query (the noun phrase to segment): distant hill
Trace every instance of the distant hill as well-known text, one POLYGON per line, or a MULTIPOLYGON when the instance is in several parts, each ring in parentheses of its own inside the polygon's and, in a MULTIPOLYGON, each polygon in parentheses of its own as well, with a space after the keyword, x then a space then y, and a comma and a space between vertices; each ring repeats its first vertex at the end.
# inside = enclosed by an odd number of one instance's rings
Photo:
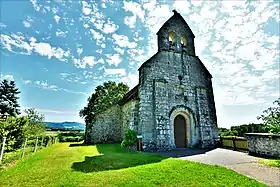
POLYGON ((44 122, 44 124, 45 124, 47 128, 54 130, 85 130, 85 124, 76 122, 44 122))

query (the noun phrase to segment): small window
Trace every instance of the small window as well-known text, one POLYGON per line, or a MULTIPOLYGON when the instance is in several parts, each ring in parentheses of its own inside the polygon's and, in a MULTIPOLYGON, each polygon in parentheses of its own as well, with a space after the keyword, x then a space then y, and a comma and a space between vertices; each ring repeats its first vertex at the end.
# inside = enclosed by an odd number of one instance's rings
POLYGON ((173 46, 175 46, 176 35, 175 32, 171 31, 169 34, 169 43, 173 46))
POLYGON ((187 45, 187 40, 186 36, 182 35, 184 36, 181 36, 181 43, 183 47, 186 47, 187 45))

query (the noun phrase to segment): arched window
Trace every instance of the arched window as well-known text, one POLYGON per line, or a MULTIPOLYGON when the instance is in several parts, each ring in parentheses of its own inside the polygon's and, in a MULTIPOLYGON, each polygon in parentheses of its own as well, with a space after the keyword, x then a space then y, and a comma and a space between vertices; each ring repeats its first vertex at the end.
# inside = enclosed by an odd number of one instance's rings
POLYGON ((171 31, 169 34, 169 45, 170 47, 174 47, 175 45, 176 36, 175 32, 171 31))
POLYGON ((181 45, 184 47, 188 46, 187 45, 187 39, 185 35, 181 36, 181 45))

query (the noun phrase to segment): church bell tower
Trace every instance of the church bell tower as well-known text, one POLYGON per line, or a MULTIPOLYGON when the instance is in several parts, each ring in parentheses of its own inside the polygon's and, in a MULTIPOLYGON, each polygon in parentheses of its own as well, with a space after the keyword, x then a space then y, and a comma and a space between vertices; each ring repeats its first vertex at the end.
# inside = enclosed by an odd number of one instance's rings
POLYGON ((161 27, 157 33, 158 39, 158 51, 171 51, 179 53, 187 53, 188 55, 195 56, 195 52, 194 41, 195 36, 186 22, 180 14, 175 10, 173 10, 174 14, 169 20, 165 22, 165 24, 161 27))

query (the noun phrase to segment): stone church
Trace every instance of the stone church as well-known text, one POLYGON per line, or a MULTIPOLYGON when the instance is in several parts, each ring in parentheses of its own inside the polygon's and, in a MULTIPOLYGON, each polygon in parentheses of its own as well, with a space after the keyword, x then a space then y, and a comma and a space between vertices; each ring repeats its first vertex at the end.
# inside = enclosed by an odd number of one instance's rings
POLYGON ((218 131, 216 114, 211 77, 210 73, 195 53, 194 35, 187 23, 179 13, 173 10, 174 14, 171 18, 164 23, 157 33, 158 43, 158 52, 140 66, 139 71, 139 84, 129 91, 118 104, 109 108, 101 114, 97 116, 95 121, 86 128, 86 142, 93 143, 121 142, 125 129, 132 129, 136 131, 138 135, 142 137, 143 147, 144 151, 162 151, 177 148, 195 147, 208 148, 215 146, 218 135, 218 131))

